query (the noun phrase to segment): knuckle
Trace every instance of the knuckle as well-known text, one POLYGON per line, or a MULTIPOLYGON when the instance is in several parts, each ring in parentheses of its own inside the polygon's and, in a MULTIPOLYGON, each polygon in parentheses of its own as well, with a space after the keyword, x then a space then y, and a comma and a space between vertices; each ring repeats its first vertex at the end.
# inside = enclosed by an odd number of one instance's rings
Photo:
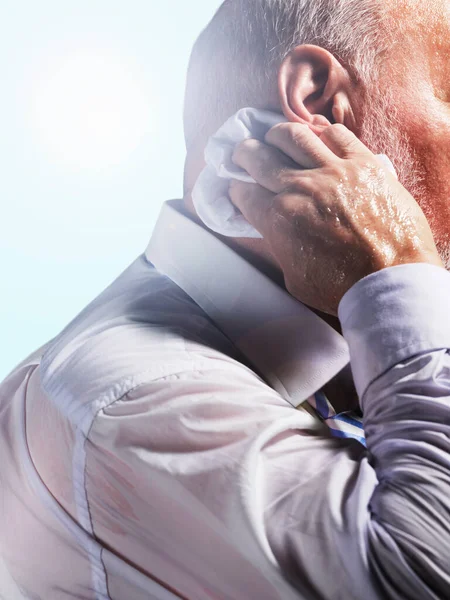
POLYGON ((286 140, 292 139, 295 134, 296 129, 303 126, 299 124, 288 122, 282 122, 272 127, 268 132, 265 137, 266 141, 270 144, 282 140, 286 140))
POLYGON ((237 144, 236 144, 233 150, 232 157, 232 162, 238 164, 243 153, 243 143, 241 142, 237 144))
POLYGON ((284 214, 285 212, 286 199, 286 195, 282 193, 277 195, 276 195, 273 200, 273 209, 274 213, 280 214, 284 214))
POLYGON ((289 127, 290 123, 283 122, 275 125, 270 129, 266 135, 266 137, 271 136, 275 137, 284 136, 289 129, 289 127))
POLYGON ((277 195, 274 199, 273 205, 278 214, 285 215, 291 214, 295 210, 296 204, 295 197, 290 193, 282 193, 277 195))
POLYGON ((301 143, 304 142, 304 138, 305 134, 310 134, 310 129, 308 125, 300 123, 295 123, 297 124, 292 124, 292 126, 289 133, 293 141, 297 143, 301 143))
POLYGON ((272 207, 272 211, 274 215, 277 214, 281 213, 284 211, 283 206, 283 198, 284 194, 278 194, 273 198, 272 207))
POLYGON ((345 181, 348 177, 346 168, 344 162, 340 160, 336 160, 336 161, 329 165, 328 170, 329 174, 334 181, 341 182, 345 181))
POLYGON ((294 190, 300 188, 300 179, 299 174, 295 172, 289 167, 285 167, 280 169, 277 173, 279 179, 286 190, 294 190))
POLYGON ((249 200, 253 197, 254 189, 254 184, 245 183, 234 180, 233 179, 229 187, 229 195, 232 201, 244 201, 249 200))
POLYGON ((321 137, 325 137, 326 139, 338 141, 342 145, 349 147, 352 147, 357 141, 357 137, 347 127, 339 123, 337 123, 332 125, 325 129, 321 137))
POLYGON ((259 147, 260 146, 260 142, 256 139, 252 138, 249 138, 244 140, 240 143, 242 148, 245 150, 254 150, 254 149, 259 147))
POLYGON ((309 176, 305 175, 302 179, 302 184, 303 188, 307 194, 313 196, 318 193, 322 186, 322 181, 313 176, 309 176))
POLYGON ((272 145, 276 143, 276 142, 284 137, 283 130, 283 123, 281 123, 274 126, 266 133, 264 138, 265 142, 272 145))
POLYGON ((283 178, 283 185, 284 189, 282 194, 280 194, 280 207, 286 210, 294 211, 294 207, 299 205, 299 198, 314 197, 319 193, 323 187, 322 178, 319 182, 315 177, 310 175, 308 171, 292 172, 291 170, 287 170, 283 178))
POLYGON ((350 132, 349 131, 343 124, 339 123, 335 123, 328 127, 326 131, 328 131, 333 135, 345 135, 350 132))
POLYGON ((250 139, 246 139, 236 144, 233 151, 232 160, 234 161, 238 160, 247 155, 250 151, 254 150, 255 146, 254 142, 257 142, 257 140, 250 139))
POLYGON ((297 123, 288 123, 284 136, 287 144, 299 147, 303 147, 307 141, 310 134, 310 130, 308 126, 309 125, 297 123))

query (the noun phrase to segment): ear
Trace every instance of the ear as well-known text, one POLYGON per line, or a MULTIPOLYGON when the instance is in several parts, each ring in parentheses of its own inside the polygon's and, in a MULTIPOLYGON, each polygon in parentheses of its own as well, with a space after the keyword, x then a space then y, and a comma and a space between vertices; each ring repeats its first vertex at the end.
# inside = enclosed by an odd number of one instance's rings
POLYGON ((321 133, 324 127, 334 123, 340 123, 355 131, 355 119, 351 104, 352 81, 347 71, 332 54, 322 48, 312 45, 303 45, 295 48, 284 60, 280 68, 278 80, 279 96, 283 112, 289 121, 308 124, 316 133, 321 133))

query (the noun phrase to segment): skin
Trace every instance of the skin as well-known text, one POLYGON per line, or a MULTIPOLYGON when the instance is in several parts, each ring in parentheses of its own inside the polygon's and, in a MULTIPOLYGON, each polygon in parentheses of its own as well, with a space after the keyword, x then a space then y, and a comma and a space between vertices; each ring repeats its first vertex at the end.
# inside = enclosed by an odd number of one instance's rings
POLYGON ((246 218, 263 236, 284 274, 286 288, 297 300, 328 314, 337 315, 339 304, 346 292, 361 279, 379 270, 402 264, 427 263, 443 267, 428 222, 416 201, 396 179, 344 125, 327 126, 319 138, 307 125, 288 123, 275 126, 266 136, 267 145, 250 139, 236 147, 233 160, 253 177, 258 184, 230 183, 230 198, 246 218))
POLYGON ((417 166, 423 179, 423 184, 416 197, 430 224, 438 249, 448 269, 450 266, 449 256, 450 238, 450 173, 450 4, 444 0, 430 3, 425 11, 418 2, 402 2, 393 14, 393 19, 410 22, 401 39, 402 49, 395 61, 389 61, 381 76, 385 83, 391 85, 401 120, 400 126, 405 136, 409 138, 412 150, 417 158, 417 166))
MULTIPOLYGON (((305 303, 340 332, 340 325, 336 315, 339 301, 348 289, 361 278, 382 268, 408 262, 425 262, 449 268, 450 227, 450 59, 450 8, 446 2, 439 0, 423 11, 416 1, 393 3, 391 24, 397 41, 391 53, 385 57, 377 86, 371 94, 353 82, 345 68, 323 49, 309 46, 296 48, 280 67, 277 98, 271 98, 267 105, 283 112, 291 123, 268 134, 265 145, 251 141, 236 150, 236 163, 249 169, 257 182, 256 186, 234 185, 230 191, 231 199, 265 236, 264 240, 223 240, 305 303), (365 110, 377 92, 388 88, 395 99, 398 126, 408 144, 420 177, 420 187, 415 190, 417 203, 403 187, 378 165, 374 157, 350 132, 360 137, 365 110), (342 124, 345 128, 330 127, 332 123, 342 124)), ((357 399, 346 372, 336 377, 325 390, 338 410, 355 406, 357 399)), ((199 158, 188 159, 188 179, 194 180, 204 164, 199 158)), ((186 197, 186 207, 192 212, 190 200, 186 197)))

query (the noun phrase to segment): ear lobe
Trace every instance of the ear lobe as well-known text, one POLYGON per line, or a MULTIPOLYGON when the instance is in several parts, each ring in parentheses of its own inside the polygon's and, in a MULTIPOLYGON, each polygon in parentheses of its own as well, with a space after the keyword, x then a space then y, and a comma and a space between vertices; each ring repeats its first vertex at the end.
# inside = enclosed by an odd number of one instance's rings
POLYGON ((351 109, 350 102, 344 102, 350 87, 350 78, 344 67, 327 51, 317 46, 303 45, 296 48, 287 56, 280 67, 278 80, 279 96, 283 112, 289 121, 307 124, 319 134, 325 127, 337 122, 344 123, 347 119, 347 114, 351 109))

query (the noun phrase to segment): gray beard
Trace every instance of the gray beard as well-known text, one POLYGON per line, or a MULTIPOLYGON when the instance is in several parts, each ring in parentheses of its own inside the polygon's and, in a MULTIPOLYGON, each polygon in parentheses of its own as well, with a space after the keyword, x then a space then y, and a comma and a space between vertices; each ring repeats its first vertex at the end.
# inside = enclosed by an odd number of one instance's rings
MULTIPOLYGON (((398 111, 395 107, 395 101, 390 92, 382 94, 375 91, 370 99, 362 120, 360 139, 371 151, 377 154, 384 154, 388 156, 396 169, 399 180, 402 184, 417 201, 431 226, 434 220, 434 216, 431 209, 432 205, 428 198, 425 171, 420 161, 416 155, 408 137, 402 130, 398 115, 398 111)), ((446 269, 450 271, 450 243, 446 240, 441 240, 434 238, 440 256, 446 269)))
POLYGON ((423 170, 420 163, 415 155, 409 140, 405 133, 401 131, 401 125, 398 118, 398 111, 395 106, 395 101, 390 92, 382 93, 376 91, 367 103, 368 105, 364 114, 361 129, 361 140, 371 151, 377 154, 386 154, 395 166, 399 180, 402 184, 419 203, 426 190, 423 170))

